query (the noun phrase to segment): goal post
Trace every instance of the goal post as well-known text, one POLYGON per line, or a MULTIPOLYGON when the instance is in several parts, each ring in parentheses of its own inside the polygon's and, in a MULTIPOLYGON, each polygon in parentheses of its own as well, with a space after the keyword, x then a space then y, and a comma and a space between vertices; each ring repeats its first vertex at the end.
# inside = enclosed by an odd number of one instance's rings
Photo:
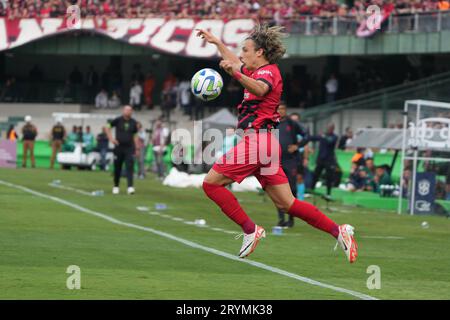
POLYGON ((402 153, 400 188, 398 206, 398 213, 408 212, 410 214, 427 214, 436 213, 436 199, 445 200, 450 189, 450 103, 425 100, 407 100, 404 105, 403 120, 402 153), (404 198, 408 199, 406 209, 404 203, 404 198))

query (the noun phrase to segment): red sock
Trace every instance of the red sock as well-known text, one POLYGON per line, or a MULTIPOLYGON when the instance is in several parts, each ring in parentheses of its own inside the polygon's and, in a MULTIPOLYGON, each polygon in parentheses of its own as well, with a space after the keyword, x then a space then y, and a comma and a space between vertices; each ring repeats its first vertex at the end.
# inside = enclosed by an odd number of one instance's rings
POLYGON ((255 225, 253 222, 242 209, 237 200, 231 192, 222 185, 216 185, 205 182, 203 182, 203 189, 207 196, 217 204, 228 217, 241 226, 242 230, 247 234, 253 233, 255 230, 255 225))
POLYGON ((295 199, 294 203, 293 203, 288 212, 289 214, 297 217, 303 220, 314 227, 326 232, 337 238, 339 233, 339 226, 333 221, 324 214, 320 212, 318 208, 307 202, 295 199))

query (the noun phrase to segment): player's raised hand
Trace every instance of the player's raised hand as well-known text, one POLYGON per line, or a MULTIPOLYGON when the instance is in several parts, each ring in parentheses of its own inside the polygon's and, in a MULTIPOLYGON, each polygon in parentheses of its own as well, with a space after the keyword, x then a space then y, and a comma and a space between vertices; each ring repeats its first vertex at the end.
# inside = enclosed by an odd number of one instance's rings
POLYGON ((216 37, 210 32, 206 30, 202 29, 195 29, 196 32, 197 30, 197 36, 200 37, 208 42, 213 44, 217 44, 219 43, 219 39, 216 37))
POLYGON ((228 74, 233 75, 233 74, 235 71, 239 71, 240 67, 240 64, 235 63, 229 60, 222 60, 219 65, 221 68, 225 70, 228 74))

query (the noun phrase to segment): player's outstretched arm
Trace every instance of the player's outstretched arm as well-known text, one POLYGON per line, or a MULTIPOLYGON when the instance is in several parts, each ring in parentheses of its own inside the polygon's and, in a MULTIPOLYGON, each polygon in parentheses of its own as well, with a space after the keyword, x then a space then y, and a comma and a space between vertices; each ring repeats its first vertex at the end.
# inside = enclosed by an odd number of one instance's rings
POLYGON ((235 54, 218 38, 208 31, 203 29, 196 29, 197 33, 197 37, 198 36, 204 39, 208 42, 212 44, 216 45, 223 59, 226 60, 232 61, 233 63, 237 63, 242 64, 242 63, 236 54, 235 54))

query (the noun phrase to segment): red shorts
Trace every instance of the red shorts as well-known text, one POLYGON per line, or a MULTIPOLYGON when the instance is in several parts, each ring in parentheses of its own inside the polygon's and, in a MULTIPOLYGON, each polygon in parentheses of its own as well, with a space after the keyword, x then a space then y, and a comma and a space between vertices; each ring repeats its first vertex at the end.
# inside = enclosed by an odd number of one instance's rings
POLYGON ((276 185, 288 183, 288 180, 280 165, 281 163, 281 148, 277 138, 269 132, 264 132, 258 133, 252 132, 250 133, 245 133, 243 138, 235 147, 231 149, 220 159, 214 164, 213 168, 216 172, 220 173, 236 182, 240 183, 248 176, 254 175, 260 183, 263 189, 268 185, 276 185))

